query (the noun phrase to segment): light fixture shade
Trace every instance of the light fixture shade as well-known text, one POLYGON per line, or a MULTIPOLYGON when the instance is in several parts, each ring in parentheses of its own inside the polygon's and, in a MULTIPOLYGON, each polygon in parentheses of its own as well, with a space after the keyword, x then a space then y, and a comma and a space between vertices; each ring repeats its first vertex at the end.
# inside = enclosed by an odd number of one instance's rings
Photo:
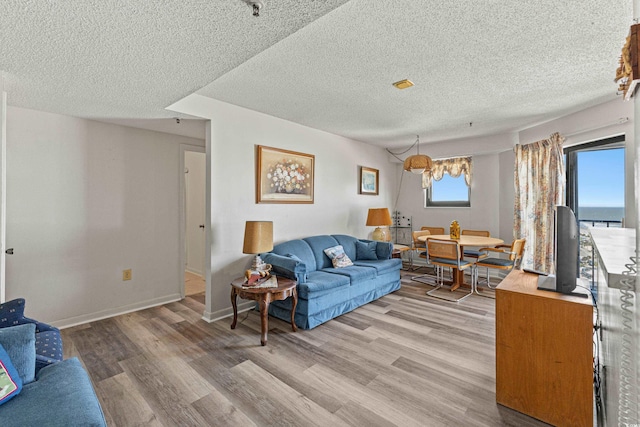
POLYGON ((366 225, 369 226, 388 226, 392 225, 392 220, 388 208, 371 208, 368 212, 367 220, 366 225))
POLYGON ((411 155, 405 159, 403 169, 406 171, 411 172, 416 174, 420 174, 426 171, 430 171, 432 167, 432 160, 429 156, 418 154, 416 155, 411 155))
POLYGON ((243 251, 246 254, 257 254, 270 251, 273 249, 273 221, 247 221, 245 228, 243 251))

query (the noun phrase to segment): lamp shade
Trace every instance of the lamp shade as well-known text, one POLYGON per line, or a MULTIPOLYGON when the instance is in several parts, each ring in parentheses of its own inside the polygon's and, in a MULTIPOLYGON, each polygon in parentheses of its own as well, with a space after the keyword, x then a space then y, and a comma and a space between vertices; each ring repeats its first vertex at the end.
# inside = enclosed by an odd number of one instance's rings
POLYGON ((368 226, 388 226, 392 225, 392 220, 388 208, 369 208, 366 224, 368 226))
POLYGON ((246 254, 257 254, 270 251, 273 249, 273 221, 247 221, 245 228, 243 251, 246 254))
POLYGON ((430 171, 432 167, 432 160, 429 156, 417 154, 417 155, 408 156, 404 162, 403 170, 418 174, 420 174, 426 171, 430 171))

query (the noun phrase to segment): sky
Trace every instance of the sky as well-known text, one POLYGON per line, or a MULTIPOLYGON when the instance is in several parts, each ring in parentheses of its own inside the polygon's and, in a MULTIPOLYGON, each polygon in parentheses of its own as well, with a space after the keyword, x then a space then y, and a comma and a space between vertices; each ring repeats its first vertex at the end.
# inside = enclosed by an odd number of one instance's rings
POLYGON ((432 182, 436 183, 433 187, 432 201, 453 201, 468 200, 468 188, 464 179, 464 175, 460 174, 459 178, 452 178, 449 174, 445 173, 442 180, 432 182))
POLYGON ((579 206, 600 207, 624 207, 624 148, 613 149, 581 152, 578 153, 578 200, 579 206))

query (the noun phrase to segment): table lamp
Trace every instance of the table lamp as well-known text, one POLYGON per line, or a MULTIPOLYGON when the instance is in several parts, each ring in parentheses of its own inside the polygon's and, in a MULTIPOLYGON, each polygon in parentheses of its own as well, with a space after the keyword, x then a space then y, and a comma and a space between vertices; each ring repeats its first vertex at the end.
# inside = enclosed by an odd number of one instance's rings
POLYGON ((390 241, 391 236, 387 227, 392 225, 392 221, 388 208, 369 208, 366 224, 368 226, 375 226, 377 227, 374 231, 372 236, 373 240, 382 241, 390 241))
POLYGON ((255 270, 260 271, 264 269, 265 264, 259 256, 260 253, 271 251, 273 248, 273 221, 246 221, 244 237, 243 253, 248 254, 256 254, 251 266, 251 270, 255 270))

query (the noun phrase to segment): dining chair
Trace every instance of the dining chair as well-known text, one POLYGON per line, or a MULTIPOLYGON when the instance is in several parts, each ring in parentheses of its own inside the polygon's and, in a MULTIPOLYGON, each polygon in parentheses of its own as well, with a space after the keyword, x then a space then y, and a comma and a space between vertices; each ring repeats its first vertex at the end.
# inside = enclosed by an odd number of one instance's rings
MULTIPOLYGON (((441 227, 436 227, 422 226, 421 229, 423 231, 428 231, 433 235, 441 235, 448 234, 445 232, 445 228, 441 227)), ((451 279, 452 275, 451 269, 448 269, 449 276, 451 279)))
MULTIPOLYGON (((515 239, 511 245, 499 245, 494 248, 482 248, 479 250, 494 253, 498 256, 479 259, 476 263, 476 268, 485 267, 487 270, 486 285, 491 289, 496 288, 490 284, 489 269, 491 268, 505 271, 509 271, 519 267, 524 253, 526 239, 515 239), (500 254, 508 255, 507 258, 499 258, 500 254)), ((476 293, 480 294, 477 290, 476 288, 476 293)))
POLYGON ((442 227, 434 227, 422 226, 421 229, 423 231, 429 231, 431 235, 444 235, 445 233, 445 229, 442 227))
MULTIPOLYGON (((488 257, 488 253, 485 251, 469 249, 464 249, 464 256, 475 259, 476 261, 480 259, 488 257)), ((461 233, 463 235, 477 236, 486 237, 490 237, 490 232, 485 230, 470 230, 462 230, 461 233)))
MULTIPOLYGON (((428 230, 421 230, 419 231, 412 231, 412 237, 413 241, 410 255, 411 271, 415 271, 423 266, 413 267, 413 257, 417 253, 418 257, 425 259, 427 267, 432 265, 429 263, 429 259, 427 251, 427 243, 419 240, 418 237, 431 235, 428 230)), ((436 278, 433 274, 426 273, 421 275, 411 277, 411 280, 430 285, 433 285, 436 278)))
POLYGON ((475 262, 469 261, 461 258, 461 248, 458 241, 447 240, 427 239, 427 253, 429 257, 429 262, 435 266, 437 278, 437 286, 426 293, 427 295, 449 301, 458 302, 473 294, 475 289, 477 276, 475 266, 475 262), (470 268, 472 281, 470 292, 458 298, 448 298, 440 294, 435 294, 435 292, 442 288, 444 284, 444 276, 443 271, 444 267, 455 268, 462 271, 470 268))
POLYGON ((430 235, 430 232, 426 230, 419 231, 412 231, 412 243, 410 255, 410 264, 413 271, 413 257, 417 251, 419 257, 427 259, 426 250, 427 250, 426 246, 426 242, 420 241, 417 237, 428 235, 430 235))

